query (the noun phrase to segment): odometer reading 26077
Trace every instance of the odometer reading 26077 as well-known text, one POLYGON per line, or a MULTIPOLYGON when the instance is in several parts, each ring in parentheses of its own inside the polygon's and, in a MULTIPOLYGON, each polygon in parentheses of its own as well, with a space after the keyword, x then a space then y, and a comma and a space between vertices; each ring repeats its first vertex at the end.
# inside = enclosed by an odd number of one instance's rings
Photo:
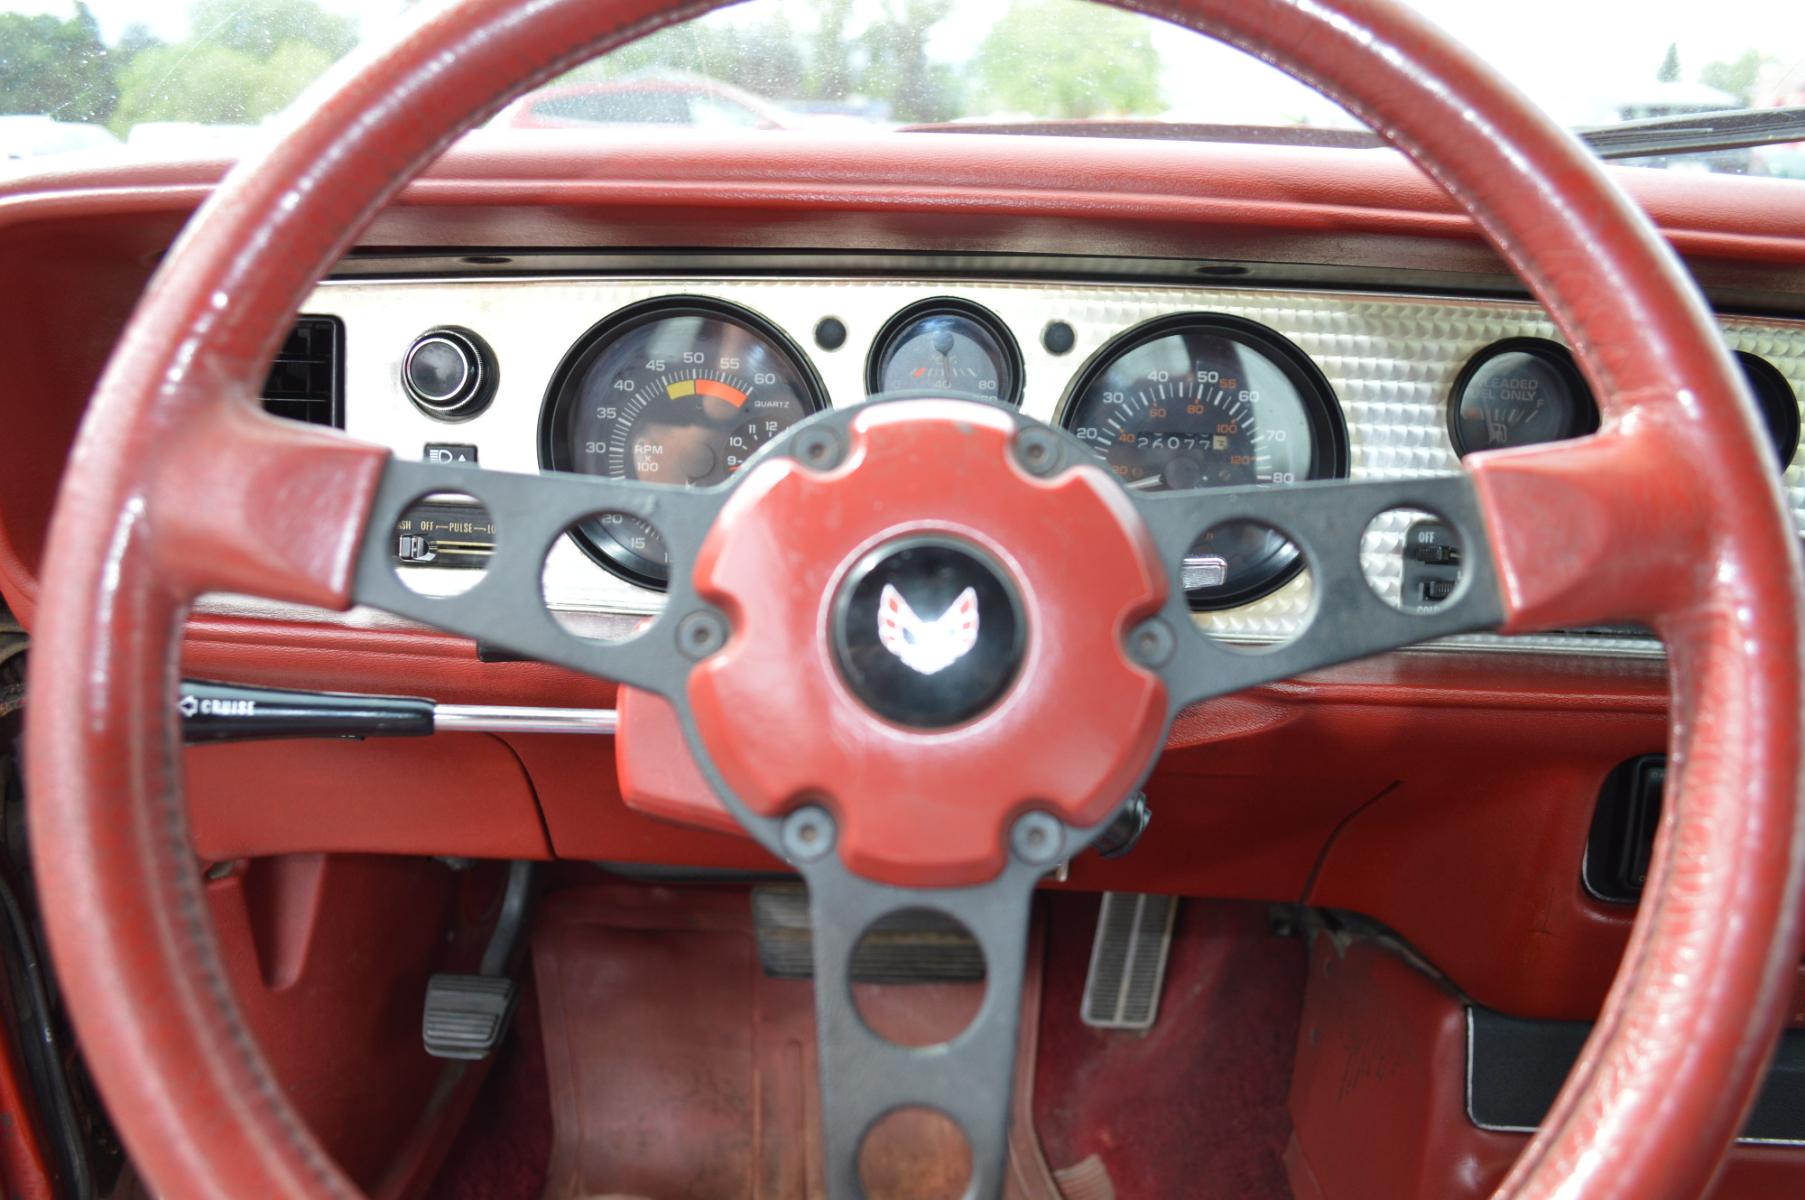
MULTIPOLYGON (((747 310, 707 300, 672 300, 634 306, 609 318, 578 343, 555 376, 542 422, 542 463, 548 468, 680 486, 707 486, 723 482, 766 443, 823 406, 821 387, 795 347, 774 328, 747 310)), ((578 530, 578 540, 593 557, 635 582, 656 586, 668 579, 668 553, 655 532, 643 522, 616 514, 592 520, 578 530)))
MULTIPOLYGON (((1063 424, 1132 489, 1155 491, 1285 484, 1346 474, 1346 427, 1326 380, 1300 349, 1269 329, 1236 318, 1209 315, 1164 318, 1136 328, 1109 345, 1085 368, 1065 403, 1063 424)), ((1201 537, 1184 560, 1183 575, 1194 608, 1209 609, 1244 603, 1281 585, 1300 569, 1296 548, 1269 531, 1243 526, 1201 537)))

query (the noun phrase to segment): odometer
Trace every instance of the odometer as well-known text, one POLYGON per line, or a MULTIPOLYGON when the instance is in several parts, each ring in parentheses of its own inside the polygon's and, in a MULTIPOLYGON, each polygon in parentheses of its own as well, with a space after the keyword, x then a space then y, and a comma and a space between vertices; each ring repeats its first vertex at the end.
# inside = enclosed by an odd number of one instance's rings
MULTIPOLYGON (((748 310, 710 300, 677 298, 632 306, 601 323, 576 344, 554 376, 541 424, 541 462, 550 469, 681 486, 707 486, 724 481, 763 446, 824 405, 821 386, 799 352, 779 331, 748 310)), ((635 582, 660 587, 668 578, 668 552, 654 530, 635 518, 613 514, 588 521, 577 532, 577 541, 597 561, 635 582)))
MULTIPOLYGON (((1133 490, 1159 491, 1217 487, 1274 486, 1346 474, 1346 429, 1328 383, 1301 350, 1273 331, 1241 319, 1217 315, 1183 315, 1141 325, 1105 347, 1079 376, 1063 407, 1063 424, 1133 490)), ((1237 526, 1201 536, 1183 561, 1183 577, 1193 608, 1210 609, 1241 604, 1269 592, 1291 578, 1301 566, 1295 546, 1269 530, 1237 526)))

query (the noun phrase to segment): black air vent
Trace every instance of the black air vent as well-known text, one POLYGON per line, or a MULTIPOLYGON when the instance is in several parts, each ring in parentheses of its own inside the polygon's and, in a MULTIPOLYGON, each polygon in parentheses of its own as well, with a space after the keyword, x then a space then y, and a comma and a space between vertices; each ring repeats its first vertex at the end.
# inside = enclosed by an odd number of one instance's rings
POLYGON ((273 415, 310 424, 343 429, 341 361, 344 329, 336 317, 300 316, 273 363, 262 393, 265 410, 273 415))

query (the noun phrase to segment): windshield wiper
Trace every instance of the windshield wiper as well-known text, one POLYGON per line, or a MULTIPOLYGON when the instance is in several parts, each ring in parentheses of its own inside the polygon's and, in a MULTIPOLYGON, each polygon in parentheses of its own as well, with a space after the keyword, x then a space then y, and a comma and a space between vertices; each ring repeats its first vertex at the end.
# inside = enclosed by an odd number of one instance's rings
POLYGON ((961 121, 917 124, 900 127, 899 132, 998 134, 1208 142, 1366 149, 1383 147, 1388 144, 1376 134, 1362 128, 1333 128, 1303 125, 1225 124, 1169 122, 1151 119, 1102 119, 1089 118, 1006 121, 961 121))
POLYGON ((1738 149, 1805 140, 1805 106, 1727 110, 1639 120, 1579 131, 1578 136, 1603 159, 1637 158, 1658 155, 1683 155, 1718 150, 1738 149))
MULTIPOLYGON (((1575 131, 1578 137, 1604 159, 1624 159, 1738 149, 1805 140, 1805 106, 1727 110, 1639 120, 1575 131)), ((1064 119, 1009 122, 964 121, 904 126, 900 132, 934 132, 1097 137, 1353 148, 1382 148, 1388 143, 1369 130, 1301 126, 1181 123, 1145 119, 1093 120, 1064 119)))

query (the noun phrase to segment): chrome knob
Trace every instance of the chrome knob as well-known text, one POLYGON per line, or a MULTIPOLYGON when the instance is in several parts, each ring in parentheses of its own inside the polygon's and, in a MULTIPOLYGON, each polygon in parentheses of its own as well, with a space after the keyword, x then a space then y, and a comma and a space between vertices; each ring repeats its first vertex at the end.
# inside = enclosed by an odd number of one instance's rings
POLYGON ((459 328, 443 327, 426 331, 413 342, 403 360, 401 374, 403 386, 412 401, 431 417, 448 422, 472 418, 486 408, 492 397, 497 374, 491 350, 476 334, 459 328))

